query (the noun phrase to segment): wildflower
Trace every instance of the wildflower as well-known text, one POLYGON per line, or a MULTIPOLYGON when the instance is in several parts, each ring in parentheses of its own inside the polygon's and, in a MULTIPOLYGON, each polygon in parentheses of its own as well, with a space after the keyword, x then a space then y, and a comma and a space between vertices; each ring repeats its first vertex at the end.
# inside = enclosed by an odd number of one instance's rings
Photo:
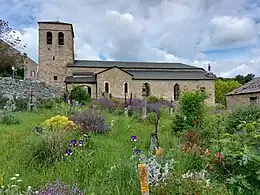
POLYGON ((205 154, 207 156, 209 156, 211 153, 212 152, 208 149, 206 149, 205 154))
POLYGON ((13 177, 9 180, 16 180, 16 177, 13 177))
POLYGON ((15 174, 16 178, 17 177, 21 176, 19 174, 15 174))
POLYGON ((140 149, 135 149, 135 154, 138 155, 142 152, 141 151, 140 149))
POLYGON ((77 141, 75 140, 71 140, 70 142, 70 146, 76 147, 77 143, 77 141))
POLYGON ((79 140, 79 146, 83 146, 84 142, 84 140, 79 140))
POLYGON ((131 141, 133 142, 137 142, 137 136, 133 136, 135 135, 131 136, 131 141))
POLYGON ((85 139, 90 139, 92 137, 89 135, 85 134, 83 135, 85 139))
POLYGON ((1 186, 1 188, 5 188, 5 186, 1 186))
POLYGON ((72 150, 71 149, 67 149, 66 152, 65 156, 73 155, 72 154, 72 150))
POLYGON ((18 180, 17 181, 17 182, 21 182, 23 180, 20 179, 18 180))
POLYGON ((27 189, 30 190, 33 188, 30 186, 28 186, 27 189))
POLYGON ((15 187, 14 188, 18 186, 14 185, 11 185, 11 187, 15 187))

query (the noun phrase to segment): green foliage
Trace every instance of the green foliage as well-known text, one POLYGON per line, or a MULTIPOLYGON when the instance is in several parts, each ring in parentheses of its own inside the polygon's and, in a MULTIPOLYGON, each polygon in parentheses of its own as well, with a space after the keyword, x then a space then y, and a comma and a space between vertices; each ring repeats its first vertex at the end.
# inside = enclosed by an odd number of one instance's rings
POLYGON ((236 128, 241 132, 233 134, 222 133, 219 140, 215 140, 216 145, 221 146, 223 152, 225 156, 225 167, 222 167, 223 171, 219 173, 223 176, 223 172, 227 180, 230 188, 234 194, 254 194, 260 191, 260 155, 259 157, 260 149, 259 150, 260 143, 260 120, 249 123, 244 121, 236 128), (229 172, 225 172, 226 169, 229 172))
POLYGON ((23 111, 27 110, 27 108, 28 102, 24 99, 14 99, 16 107, 16 111, 23 111))
POLYGON ((254 106, 246 106, 244 107, 240 107, 234 110, 227 116, 226 123, 226 130, 228 133, 232 133, 236 131, 237 130, 237 126, 243 121, 250 123, 256 121, 260 118, 260 107, 254 106))
POLYGON ((80 103, 85 105, 87 103, 85 102, 89 102, 91 99, 90 95, 87 92, 84 88, 85 87, 79 86, 74 87, 71 91, 71 98, 74 100, 78 101, 80 103))
POLYGON ((239 82, 240 84, 245 85, 243 84, 247 83, 252 80, 255 76, 254 74, 248 74, 245 76, 241 75, 237 75, 235 78, 235 80, 239 82))
POLYGON ((5 105, 6 105, 7 101, 8 101, 8 98, 6 98, 1 95, 0 96, 0 110, 3 110, 5 105))
POLYGON ((241 84, 237 81, 232 80, 224 81, 220 79, 219 79, 215 81, 215 99, 216 103, 219 103, 225 106, 226 106, 226 94, 237 88, 241 86, 241 84))
POLYGON ((177 113, 174 118, 172 125, 173 132, 176 133, 181 132, 187 129, 189 126, 186 121, 186 117, 182 115, 179 113, 177 113))
POLYGON ((0 114, 0 124, 12 125, 19 124, 22 122, 13 114, 8 112, 9 113, 4 113, 0 114))
POLYGON ((150 96, 147 98, 147 102, 150 103, 159 103, 163 101, 164 99, 163 98, 159 98, 155 96, 150 96))
POLYGON ((45 132, 44 134, 37 138, 34 137, 34 138, 29 145, 28 156, 28 162, 30 162, 30 165, 33 166, 45 165, 46 166, 52 165, 53 163, 57 162, 62 159, 63 156, 65 155, 66 149, 68 145, 68 134, 59 132, 45 132))

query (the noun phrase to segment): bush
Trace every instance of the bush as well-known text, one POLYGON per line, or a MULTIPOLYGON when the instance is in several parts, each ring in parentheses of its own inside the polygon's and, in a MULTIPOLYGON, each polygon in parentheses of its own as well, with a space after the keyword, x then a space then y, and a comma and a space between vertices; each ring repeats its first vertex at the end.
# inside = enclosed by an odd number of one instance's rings
POLYGON ((27 108, 28 102, 24 99, 14 99, 16 106, 16 111, 22 111, 27 110, 27 108))
POLYGON ((8 98, 4 97, 1 95, 0 96, 0 110, 3 110, 5 105, 6 105, 6 104, 8 100, 8 98))
POLYGON ((69 118, 71 120, 76 124, 78 125, 80 131, 84 133, 92 132, 101 134, 106 133, 109 131, 109 127, 107 123, 106 122, 105 118, 93 110, 89 109, 86 111, 84 111, 77 113, 69 118))
POLYGON ((0 114, 0 124, 12 125, 16 124, 20 124, 21 121, 14 115, 11 113, 2 113, 4 114, 0 114))
POLYGON ((51 165, 56 162, 62 159, 63 156, 65 155, 68 142, 67 140, 68 134, 60 132, 45 132, 44 134, 39 137, 35 142, 35 138, 30 145, 29 150, 29 160, 30 164, 35 165, 51 165))
POLYGON ((260 107, 254 106, 247 106, 245 107, 241 107, 234 110, 229 114, 226 120, 226 128, 225 128, 228 133, 233 133, 236 131, 237 127, 241 122, 242 121, 249 123, 256 121, 259 119, 260 119, 260 107))
POLYGON ((205 93, 203 92, 198 91, 192 92, 186 92, 181 96, 179 104, 180 106, 179 111, 176 115, 173 122, 172 127, 174 132, 185 130, 190 127, 198 126, 200 123, 202 119, 204 111, 204 101, 207 97, 205 93))
POLYGON ((40 125, 44 130, 51 131, 58 131, 67 130, 71 130, 71 127, 73 127, 73 122, 71 121, 69 121, 68 117, 64 116, 56 115, 58 116, 55 116, 51 118, 46 120, 40 125))
POLYGON ((147 102, 150 103, 159 103, 165 100, 163 98, 159 98, 155 96, 150 96, 147 98, 147 102))
POLYGON ((78 101, 79 103, 84 105, 91 100, 91 97, 90 96, 85 89, 81 86, 77 86, 73 88, 71 92, 71 99, 74 100, 78 101))
POLYGON ((116 103, 110 99, 104 98, 100 98, 98 101, 98 102, 101 107, 101 108, 106 109, 111 112, 115 110, 116 108, 116 103))

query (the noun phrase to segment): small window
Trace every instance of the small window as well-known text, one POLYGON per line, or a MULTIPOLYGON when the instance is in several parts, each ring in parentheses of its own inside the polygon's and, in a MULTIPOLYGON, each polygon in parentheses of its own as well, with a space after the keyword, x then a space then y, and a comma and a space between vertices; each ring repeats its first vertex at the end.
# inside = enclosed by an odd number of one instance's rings
POLYGON ((54 76, 54 80, 58 80, 57 76, 54 76))
POLYGON ((124 86, 124 93, 127 94, 128 92, 128 83, 125 83, 124 86))
POLYGON ((257 97, 250 97, 249 100, 250 98, 250 103, 251 105, 255 105, 257 102, 257 97))
POLYGON ((109 93, 109 85, 107 81, 105 84, 105 92, 108 93, 109 93))
POLYGON ((52 33, 51 32, 47 32, 46 37, 47 35, 47 44, 52 44, 52 33))
POLYGON ((55 60, 55 56, 53 56, 53 60, 55 60))
POLYGON ((175 101, 179 100, 179 84, 175 84, 174 87, 174 99, 175 101))
POLYGON ((31 72, 31 77, 35 77, 35 71, 33 69, 31 72))
POLYGON ((59 32, 58 35, 58 45, 64 45, 64 34, 61 32, 59 32))

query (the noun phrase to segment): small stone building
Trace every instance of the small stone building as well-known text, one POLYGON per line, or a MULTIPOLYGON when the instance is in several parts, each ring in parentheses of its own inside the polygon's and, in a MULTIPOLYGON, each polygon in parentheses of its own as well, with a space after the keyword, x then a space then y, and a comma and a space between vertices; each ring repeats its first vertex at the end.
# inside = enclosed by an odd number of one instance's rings
POLYGON ((74 32, 72 24, 59 22, 42 21, 44 22, 38 22, 39 26, 39 73, 38 78, 47 84, 57 86, 65 89, 69 91, 73 85, 82 85, 94 99, 107 95, 111 97, 122 98, 126 97, 129 98, 131 94, 133 98, 142 98, 142 87, 146 86, 149 96, 153 96, 162 97, 166 99, 178 101, 179 97, 180 91, 191 90, 205 90, 209 95, 206 103, 213 105, 215 104, 214 76, 209 67, 209 72, 201 68, 180 63, 135 62, 111 61, 77 60, 74 53, 74 32))
POLYGON ((236 107, 254 105, 259 105, 260 107, 260 76, 259 78, 255 78, 251 81, 240 87, 234 90, 227 94, 226 95, 227 101, 227 105, 228 109, 232 109, 236 107))

